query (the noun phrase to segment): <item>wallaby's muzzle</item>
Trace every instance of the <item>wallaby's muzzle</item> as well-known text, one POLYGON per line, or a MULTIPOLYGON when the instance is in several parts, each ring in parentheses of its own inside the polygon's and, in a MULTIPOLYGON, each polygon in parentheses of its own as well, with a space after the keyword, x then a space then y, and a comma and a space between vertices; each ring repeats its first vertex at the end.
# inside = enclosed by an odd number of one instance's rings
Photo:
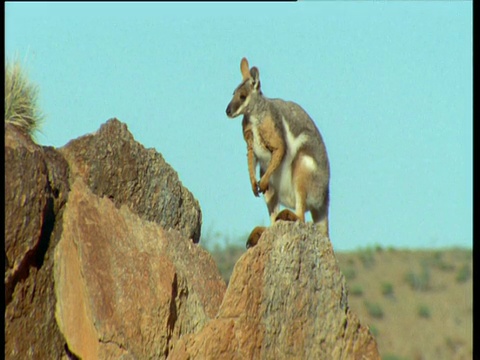
POLYGON ((226 113, 228 117, 229 116, 231 115, 231 107, 229 103, 226 109, 226 113))
POLYGON ((233 114, 232 110, 231 103, 229 103, 226 109, 226 113, 228 117, 232 118, 234 116, 232 116, 233 114))

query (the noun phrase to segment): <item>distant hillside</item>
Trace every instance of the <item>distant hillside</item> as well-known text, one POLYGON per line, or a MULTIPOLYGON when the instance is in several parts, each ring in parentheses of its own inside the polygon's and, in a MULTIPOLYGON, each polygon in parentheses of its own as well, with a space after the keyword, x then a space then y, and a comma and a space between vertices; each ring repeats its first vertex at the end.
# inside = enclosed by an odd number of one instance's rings
POLYGON ((370 249, 349 253, 338 253, 337 257, 349 287, 349 303, 354 312, 358 314, 362 323, 369 324, 376 337, 380 352, 384 359, 472 359, 473 294, 472 283, 472 251, 459 249, 415 251, 370 249))
MULTIPOLYGON (((349 305, 359 317, 361 322, 368 325, 376 337, 381 355, 384 360, 472 359, 472 310, 473 304, 472 273, 472 250, 459 249, 411 251, 391 249, 387 250, 377 247, 345 253, 336 253, 341 268, 346 278, 349 290, 349 305)), ((244 246, 230 245, 224 248, 217 246, 210 249, 222 275, 227 283, 236 260, 245 252, 244 246)))

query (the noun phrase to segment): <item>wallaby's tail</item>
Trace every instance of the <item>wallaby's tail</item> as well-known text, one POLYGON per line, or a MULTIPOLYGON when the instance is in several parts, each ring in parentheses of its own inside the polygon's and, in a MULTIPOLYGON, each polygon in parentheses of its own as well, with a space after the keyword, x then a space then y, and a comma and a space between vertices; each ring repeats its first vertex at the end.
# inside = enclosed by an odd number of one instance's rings
POLYGON ((311 211, 313 222, 318 225, 318 226, 324 235, 329 236, 328 218, 329 198, 329 190, 327 190, 325 196, 325 200, 319 209, 312 209, 311 211))

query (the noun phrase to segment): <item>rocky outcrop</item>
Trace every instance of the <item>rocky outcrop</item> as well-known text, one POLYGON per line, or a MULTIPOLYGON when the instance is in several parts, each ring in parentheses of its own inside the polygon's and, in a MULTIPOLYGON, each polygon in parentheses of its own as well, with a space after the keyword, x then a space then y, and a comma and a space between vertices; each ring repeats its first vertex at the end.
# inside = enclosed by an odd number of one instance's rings
POLYGON ((125 124, 112 118, 95 133, 72 141, 59 150, 34 144, 29 137, 9 124, 5 124, 5 263, 5 358, 10 359, 166 359, 331 359, 379 359, 375 340, 348 307, 345 281, 339 270, 329 239, 321 236, 312 224, 279 222, 264 232, 257 246, 248 250, 237 263, 227 289, 211 256, 196 244, 200 237, 201 215, 198 203, 190 192, 183 187, 175 171, 152 149, 145 149, 133 139, 125 124))
POLYGON ((72 187, 64 215, 62 237, 55 251, 55 278, 57 302, 57 320, 72 352, 83 359, 154 359, 165 358, 180 334, 192 333, 198 330, 217 312, 225 290, 225 284, 221 278, 213 260, 206 251, 185 238, 176 230, 166 231, 156 224, 142 219, 123 204, 118 210, 110 199, 98 197, 91 193, 81 178, 77 178, 72 187))
POLYGON ((329 239, 320 235, 312 224, 278 222, 265 232, 258 245, 245 253, 236 264, 224 299, 216 318, 210 321, 199 333, 182 337, 175 346, 168 359, 194 359, 198 358, 213 359, 380 359, 375 341, 368 329, 360 324, 358 319, 350 310, 348 305, 345 280, 338 267, 329 239))
POLYGON ((161 155, 136 143, 124 124, 113 118, 97 132, 72 141, 60 150, 36 145, 27 134, 10 124, 5 124, 5 209, 6 213, 5 248, 5 356, 9 359, 73 358, 80 353, 86 359, 120 354, 126 358, 164 358, 179 334, 196 331, 217 312, 226 287, 211 257, 195 243, 200 237, 201 215, 198 203, 189 191, 182 186, 175 171, 164 161, 161 155))
POLYGON ((5 294, 5 357, 9 359, 20 359, 33 358, 37 359, 60 358, 64 351, 65 341, 55 321, 55 298, 53 278, 53 251, 58 241, 61 230, 61 219, 68 192, 68 167, 62 157, 48 148, 43 148, 33 143, 31 138, 15 127, 5 123, 5 294))
POLYGON ((177 174, 154 149, 145 149, 142 145, 135 141, 127 126, 116 119, 109 119, 96 133, 86 135, 71 141, 59 150, 65 157, 69 163, 74 176, 81 176, 94 194, 111 199, 117 206, 126 205, 134 212, 138 214, 144 219, 156 222, 166 229, 173 228, 178 230, 186 237, 198 242, 200 238, 201 224, 201 211, 198 202, 188 190, 182 186, 177 174))

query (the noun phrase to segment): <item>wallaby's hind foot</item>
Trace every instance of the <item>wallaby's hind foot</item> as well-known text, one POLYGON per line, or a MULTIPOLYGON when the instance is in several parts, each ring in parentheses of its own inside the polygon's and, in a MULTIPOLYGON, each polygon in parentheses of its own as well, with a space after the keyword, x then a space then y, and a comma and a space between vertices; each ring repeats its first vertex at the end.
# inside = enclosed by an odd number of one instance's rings
POLYGON ((265 231, 266 227, 265 227, 258 226, 254 228, 250 234, 247 241, 246 246, 247 249, 256 245, 257 245, 258 242, 260 238, 264 231, 265 231))
POLYGON ((275 221, 283 220, 284 221, 294 221, 292 222, 299 220, 299 217, 289 209, 284 209, 276 216, 275 221))

